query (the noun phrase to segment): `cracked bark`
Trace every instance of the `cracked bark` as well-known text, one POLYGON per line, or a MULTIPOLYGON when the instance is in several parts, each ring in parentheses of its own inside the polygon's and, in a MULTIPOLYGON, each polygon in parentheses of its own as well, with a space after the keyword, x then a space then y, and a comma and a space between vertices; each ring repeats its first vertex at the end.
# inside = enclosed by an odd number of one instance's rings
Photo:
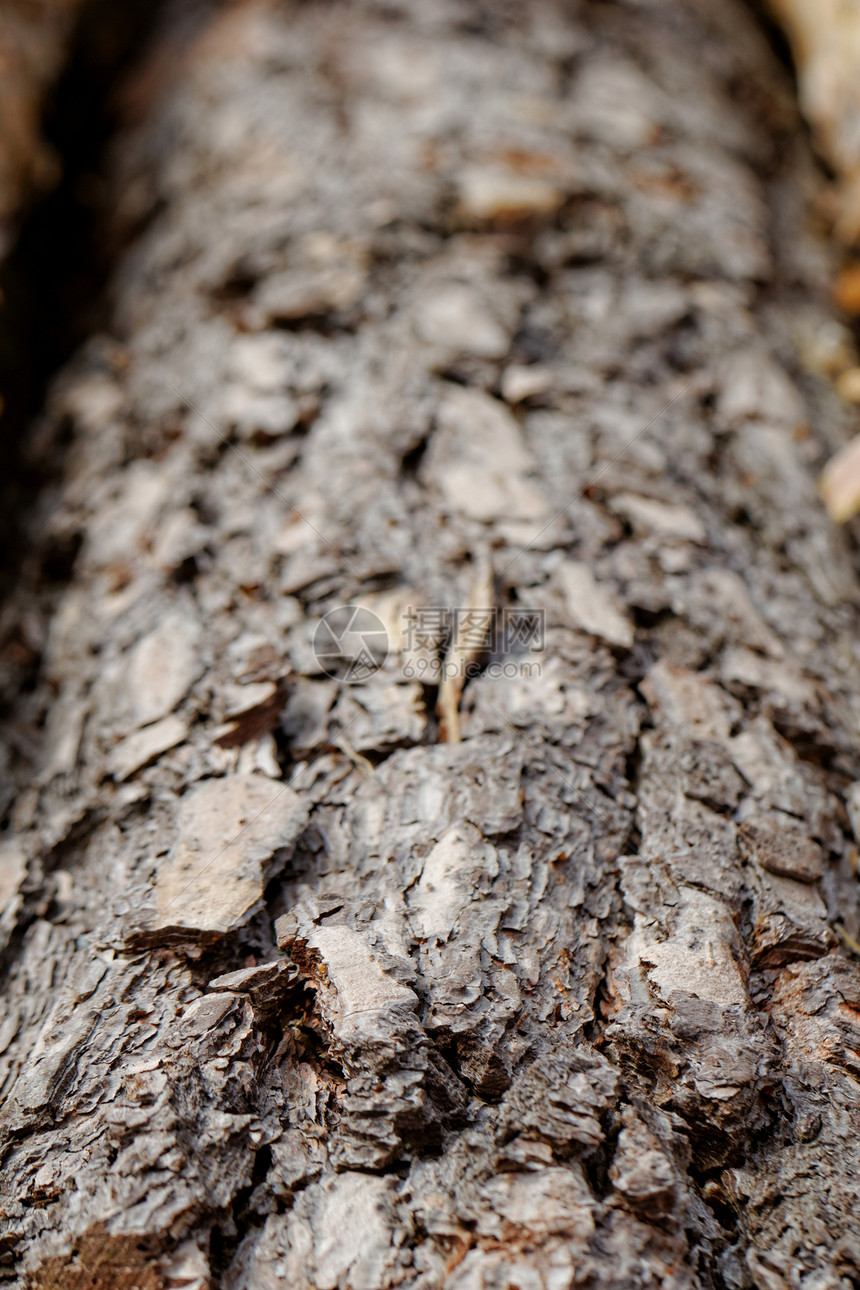
POLYGON ((128 244, 114 273, 112 322, 57 376, 29 443, 55 474, 31 520, 30 557, 2 619, 8 772, 2 857, 2 1276, 26 1286, 348 1290, 694 1286, 844 1290, 860 1281, 856 1128, 860 1102, 860 977, 835 928, 856 939, 860 760, 857 592, 851 535, 831 528, 816 499, 815 468, 847 436, 844 415, 823 374, 836 332, 827 301, 828 255, 805 205, 816 181, 782 72, 747 12, 727 0, 629 4, 310 3, 215 8, 179 41, 170 23, 137 84, 143 119, 115 141, 113 237, 128 244), (473 677, 462 691, 459 744, 440 742, 433 687, 405 675, 395 630, 404 607, 469 605, 476 573, 491 564, 497 603, 545 609, 548 634, 539 672, 473 677), (322 613, 359 600, 392 625, 392 654, 363 685, 322 676, 311 643, 322 613))

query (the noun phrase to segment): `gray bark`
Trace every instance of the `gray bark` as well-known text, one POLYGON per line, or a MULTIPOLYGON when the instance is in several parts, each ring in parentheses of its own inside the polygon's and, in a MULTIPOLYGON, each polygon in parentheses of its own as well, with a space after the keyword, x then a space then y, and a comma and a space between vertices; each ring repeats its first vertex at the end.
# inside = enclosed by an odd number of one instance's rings
POLYGON ((860 828, 860 681, 854 548, 818 505, 815 470, 848 430, 825 373, 850 340, 829 312, 827 248, 808 211, 816 182, 783 73, 749 14, 731 0, 592 3, 308 2, 216 10, 180 41, 169 24, 134 93, 141 119, 116 141, 112 236, 127 243, 115 273, 113 325, 59 374, 29 444, 56 472, 32 520, 30 558, 3 618, 10 789, 0 871, 7 978, 0 1001, 3 1276, 25 1286, 347 1290, 697 1286, 845 1290, 860 1283, 857 1127, 860 1104, 860 976, 848 945, 858 934, 855 828, 860 828), (480 674, 442 693, 409 672, 396 642, 383 668, 358 685, 323 676, 311 646, 317 622, 333 606, 363 602, 394 627, 407 607, 480 606, 490 575, 496 606, 545 609, 548 633, 538 673, 480 674))

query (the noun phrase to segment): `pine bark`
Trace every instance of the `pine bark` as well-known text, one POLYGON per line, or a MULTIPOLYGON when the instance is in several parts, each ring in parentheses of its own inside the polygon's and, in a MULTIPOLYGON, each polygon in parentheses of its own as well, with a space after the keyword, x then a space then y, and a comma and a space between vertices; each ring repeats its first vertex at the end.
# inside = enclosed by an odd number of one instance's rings
MULTIPOLYGON (((117 138, 112 166, 113 320, 56 378, 28 449, 53 472, 31 521, 29 557, 2 617, 8 784, 0 873, 6 980, 0 995, 1 1276, 30 1290, 188 1287, 233 1290, 568 1290, 569 1286, 837 1290, 860 1284, 860 989, 855 828, 860 830, 860 674, 855 534, 831 527, 816 496, 816 471, 849 430, 826 373, 851 342, 829 307, 827 243, 810 210, 817 182, 783 71, 749 12, 732 0, 284 3, 251 2, 187 16, 180 5, 132 89, 140 120, 117 138), (408 668, 399 629, 406 611, 480 606, 489 578, 495 608, 546 612, 545 651, 486 658, 441 704, 435 673, 408 668), (351 603, 370 607, 390 628, 384 667, 357 684, 324 675, 312 645, 322 615, 351 603)), ((469 655, 440 635, 421 658, 469 655)))

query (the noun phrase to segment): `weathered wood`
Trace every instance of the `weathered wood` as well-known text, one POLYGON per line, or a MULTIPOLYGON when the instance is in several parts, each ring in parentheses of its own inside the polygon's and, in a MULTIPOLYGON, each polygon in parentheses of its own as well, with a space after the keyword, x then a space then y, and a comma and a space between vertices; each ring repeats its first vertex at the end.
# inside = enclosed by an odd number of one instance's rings
POLYGON ((58 376, 31 442, 58 472, 32 523, 32 557, 6 615, 2 662, 14 747, 2 868, 7 979, 0 1001, 3 1273, 24 1286, 349 1290, 693 1286, 845 1290, 859 1280, 860 975, 845 943, 859 934, 855 847, 860 769, 858 586, 847 535, 831 527, 816 497, 816 466, 845 439, 844 413, 820 371, 834 342, 826 252, 805 212, 814 178, 783 77, 750 16, 730 0, 573 5, 556 0, 265 4, 218 10, 188 46, 165 99, 117 143, 115 232, 136 233, 116 272, 114 325, 58 376), (400 636, 405 609, 475 607, 489 565, 497 607, 546 611, 544 653, 512 653, 445 693, 440 731, 435 660, 472 661, 474 646, 443 629, 418 649, 400 636), (324 674, 312 645, 323 614, 358 601, 390 626, 385 666, 355 685, 324 674))

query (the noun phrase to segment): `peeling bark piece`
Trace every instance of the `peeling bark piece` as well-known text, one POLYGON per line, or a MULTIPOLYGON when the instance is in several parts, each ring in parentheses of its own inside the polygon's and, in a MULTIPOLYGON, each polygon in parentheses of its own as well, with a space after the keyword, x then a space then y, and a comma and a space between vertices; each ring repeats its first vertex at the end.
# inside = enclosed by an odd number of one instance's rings
MULTIPOLYGON (((99 509, 89 521, 80 559, 92 569, 126 569, 140 558, 149 543, 158 540, 158 522, 170 494, 170 475, 164 468, 144 459, 132 462, 113 482, 111 490, 112 500, 99 509)), ((84 381, 82 390, 76 383, 69 395, 72 408, 84 428, 105 433, 104 414, 109 397, 104 388, 106 381, 100 380, 96 382, 84 381)))
POLYGON ((479 224, 484 222, 515 223, 532 217, 552 214, 563 202, 563 192, 552 183, 535 175, 523 174, 499 165, 476 165, 464 169, 457 178, 461 210, 464 217, 479 224))
POLYGON ((236 1001, 236 994, 225 993, 217 996, 202 996, 190 1004, 182 1019, 182 1028, 184 1033, 193 1036, 200 1036, 214 1030, 233 1008, 236 1001))
POLYGON ((667 105, 663 96, 630 60, 622 56, 602 56, 588 62, 575 88, 575 121, 580 130, 590 133, 620 150, 645 148, 665 117, 667 105))
POLYGON ((482 303, 474 290, 464 284, 451 283, 439 287, 422 300, 417 325, 418 334, 429 343, 457 353, 464 353, 486 358, 500 358, 506 354, 510 345, 510 336, 493 315, 482 303))
POLYGON ((759 348, 751 350, 745 348, 738 351, 725 360, 720 383, 719 415, 722 422, 728 429, 738 429, 751 420, 792 429, 802 422, 805 414, 803 403, 797 390, 783 369, 766 350, 759 348))
POLYGON ((398 1275, 398 1252, 407 1235, 398 1215, 396 1184, 394 1178, 378 1178, 361 1171, 348 1171, 302 1191, 291 1211, 269 1215, 258 1240, 250 1243, 226 1284, 227 1290, 275 1290, 282 1285, 304 1285, 319 1290, 338 1290, 343 1286, 355 1290, 376 1290, 398 1275))
MULTIPOLYGON (((473 1011, 483 989, 485 953, 497 953, 498 928, 503 907, 489 895, 499 871, 499 851, 470 823, 462 822, 446 831, 424 859, 420 880, 409 894, 410 925, 420 945, 419 964, 428 999, 423 1023, 429 1033, 456 1037, 460 1073, 486 1097, 497 1098, 510 1082, 510 1074, 497 1049, 506 1026, 522 1002, 517 976, 495 965, 496 990, 492 1010, 473 1011)), ((476 818, 467 806, 466 817, 476 818)))
POLYGON ((313 1220, 315 1284, 321 1290, 334 1290, 345 1282, 359 1290, 368 1290, 384 1281, 396 1256, 398 1226, 394 1217, 394 1179, 372 1178, 362 1173, 345 1173, 328 1184, 323 1192, 324 1202, 317 1211, 313 1220))
POLYGON ((327 1161, 327 1153, 324 1142, 296 1129, 287 1129, 272 1147, 273 1160, 277 1181, 277 1190, 282 1192, 285 1200, 290 1199, 290 1189, 318 1179, 327 1161))
POLYGON ((243 316, 244 324, 250 328, 263 328, 278 322, 293 322, 307 318, 323 318, 333 311, 345 311, 356 305, 360 299, 366 282, 366 271, 361 265, 347 259, 340 263, 331 265, 322 264, 297 267, 283 272, 268 274, 254 291, 243 316))
POLYGON ((177 609, 168 613, 156 629, 139 641, 132 652, 128 666, 128 679, 131 712, 136 723, 143 726, 167 716, 181 700, 203 669, 204 663, 200 653, 201 635, 200 625, 189 609, 177 609))
MULTIPOLYGON (((634 927, 610 980, 616 1008, 607 1031, 613 1049, 629 1078, 654 1081, 649 1101, 681 1115, 695 1141, 697 1154, 715 1163, 725 1159, 737 1139, 765 1123, 759 1092, 760 1082, 774 1055, 761 1023, 749 1009, 742 944, 729 904, 689 886, 660 881, 662 866, 656 859, 649 867, 650 898, 639 899, 634 885, 631 894, 636 913, 634 927), (676 1035, 683 1035, 685 1056, 679 1061, 676 1035)), ((621 871, 624 887, 636 879, 638 864, 625 860, 621 871)))
POLYGON ((155 887, 157 910, 146 930, 181 929, 201 933, 223 934, 246 920, 261 899, 269 864, 274 854, 294 842, 305 823, 307 809, 293 790, 260 776, 236 774, 206 782, 190 792, 180 805, 176 823, 178 837, 167 857, 159 862, 155 887))
POLYGON ((722 1008, 743 1007, 747 1000, 746 984, 738 962, 740 948, 736 931, 725 905, 687 887, 682 893, 682 901, 672 917, 673 936, 669 941, 655 941, 642 932, 631 937, 630 955, 643 965, 647 976, 665 999, 675 990, 685 990, 722 1008))
POLYGON ((640 532, 652 533, 660 537, 681 539, 697 543, 704 543, 706 536, 704 525, 697 515, 689 508, 629 493, 620 493, 612 498, 609 505, 611 510, 625 518, 640 532))
POLYGON ((540 395, 553 388, 558 376, 554 370, 545 366, 536 364, 528 366, 511 365, 505 368, 502 378, 502 395, 508 404, 518 404, 536 395, 540 395))
POLYGON ((418 997, 400 978, 404 968, 378 941, 374 945, 372 929, 352 927, 350 912, 333 900, 329 917, 325 902, 314 907, 299 906, 276 922, 277 940, 316 991, 319 1011, 332 1056, 342 1063, 348 1077, 345 1100, 350 1116, 331 1147, 338 1168, 383 1168, 416 1142, 437 1143, 446 1113, 463 1102, 463 1090, 457 1077, 433 1051, 417 1019, 418 997))
POLYGON ((122 782, 165 752, 179 744, 185 739, 187 732, 187 723, 177 715, 172 714, 124 739, 111 750, 107 759, 107 768, 116 781, 122 782))
POLYGON ((809 838, 800 822, 787 815, 767 814, 757 818, 749 818, 739 827, 739 838, 746 855, 771 874, 811 884, 821 878, 823 871, 823 856, 821 847, 809 838))
POLYGON ((485 881, 499 873, 495 850, 483 840, 480 831, 470 824, 453 827, 442 837, 425 859, 420 880, 409 896, 409 907, 416 933, 425 940, 445 943, 452 934, 459 915, 468 905, 474 894, 487 885, 485 881))
POLYGON ((284 1008, 286 996, 295 975, 295 969, 284 960, 278 960, 224 974, 209 982, 209 989, 216 992, 227 991, 234 997, 238 995, 249 995, 254 1011, 267 1016, 284 1008))
POLYGON ((170 1256, 163 1259, 159 1270, 164 1277, 166 1285, 184 1290, 208 1290, 211 1285, 211 1270, 208 1254, 193 1239, 182 1243, 170 1256))
POLYGON ((606 586, 598 582, 590 568, 581 562, 565 561, 558 569, 557 576, 563 595, 568 616, 577 628, 628 650, 633 645, 633 627, 612 593, 606 586))
POLYGON ((750 881, 752 930, 750 940, 751 957, 756 967, 767 969, 779 968, 794 961, 819 958, 833 948, 837 941, 827 922, 827 910, 822 898, 815 888, 804 882, 763 871, 756 880, 750 881))
POLYGON ((289 349, 285 338, 278 331, 237 337, 231 348, 230 373, 235 380, 258 393, 271 394, 283 389, 289 370, 289 349))
POLYGON ((214 733, 213 740, 218 746, 227 749, 241 746, 275 728, 286 701, 283 687, 274 681, 262 681, 235 687, 226 714, 228 721, 214 733))
POLYGON ((527 477, 534 468, 534 461, 523 443, 520 428, 504 404, 477 390, 454 387, 446 392, 438 413, 439 427, 432 439, 424 474, 428 481, 438 486, 446 503, 454 513, 486 522, 501 518, 536 519, 545 514, 546 503, 536 487, 527 477))
POLYGON ((663 1148, 658 1138, 650 1131, 631 1107, 625 1107, 622 1113, 623 1127, 619 1136, 617 1149, 609 1173, 610 1180, 615 1188, 633 1208, 647 1218, 659 1219, 673 1208, 678 1184, 677 1174, 672 1159, 663 1148))
POLYGON ((269 985, 286 969, 286 964, 280 959, 273 962, 262 964, 221 975, 209 982, 209 989, 214 990, 227 990, 235 992, 247 992, 260 987, 269 985))
POLYGON ((488 1206, 478 1214, 478 1229, 481 1234, 503 1241, 524 1230, 536 1238, 550 1234, 565 1235, 582 1252, 594 1231, 594 1204, 581 1168, 575 1164, 565 1168, 547 1168, 525 1173, 503 1173, 485 1184, 482 1192, 488 1206))
POLYGON ((724 652, 721 669, 721 679, 726 688, 739 687, 748 687, 766 692, 772 691, 783 705, 817 709, 818 701, 814 685, 803 677, 798 669, 785 662, 765 658, 745 648, 733 647, 724 652))
MULTIPOLYGON (((224 412, 231 425, 235 426, 241 438, 252 442, 263 443, 288 435, 296 426, 300 418, 300 408, 297 400, 286 394, 261 394, 237 385, 226 391, 224 402, 224 412)), ((290 455, 298 455, 298 445, 293 445, 290 455)))
MULTIPOLYGON (((397 1025, 396 1014, 404 1008, 412 1012, 417 1006, 417 998, 410 988, 401 984, 380 967, 378 958, 360 935, 345 925, 315 927, 304 944, 325 971, 314 978, 318 991, 324 995, 326 1018, 340 1042, 351 1045, 364 1036, 382 1033, 389 1024, 397 1025)), ((280 946, 295 951, 297 931, 288 914, 276 927, 280 946)))

